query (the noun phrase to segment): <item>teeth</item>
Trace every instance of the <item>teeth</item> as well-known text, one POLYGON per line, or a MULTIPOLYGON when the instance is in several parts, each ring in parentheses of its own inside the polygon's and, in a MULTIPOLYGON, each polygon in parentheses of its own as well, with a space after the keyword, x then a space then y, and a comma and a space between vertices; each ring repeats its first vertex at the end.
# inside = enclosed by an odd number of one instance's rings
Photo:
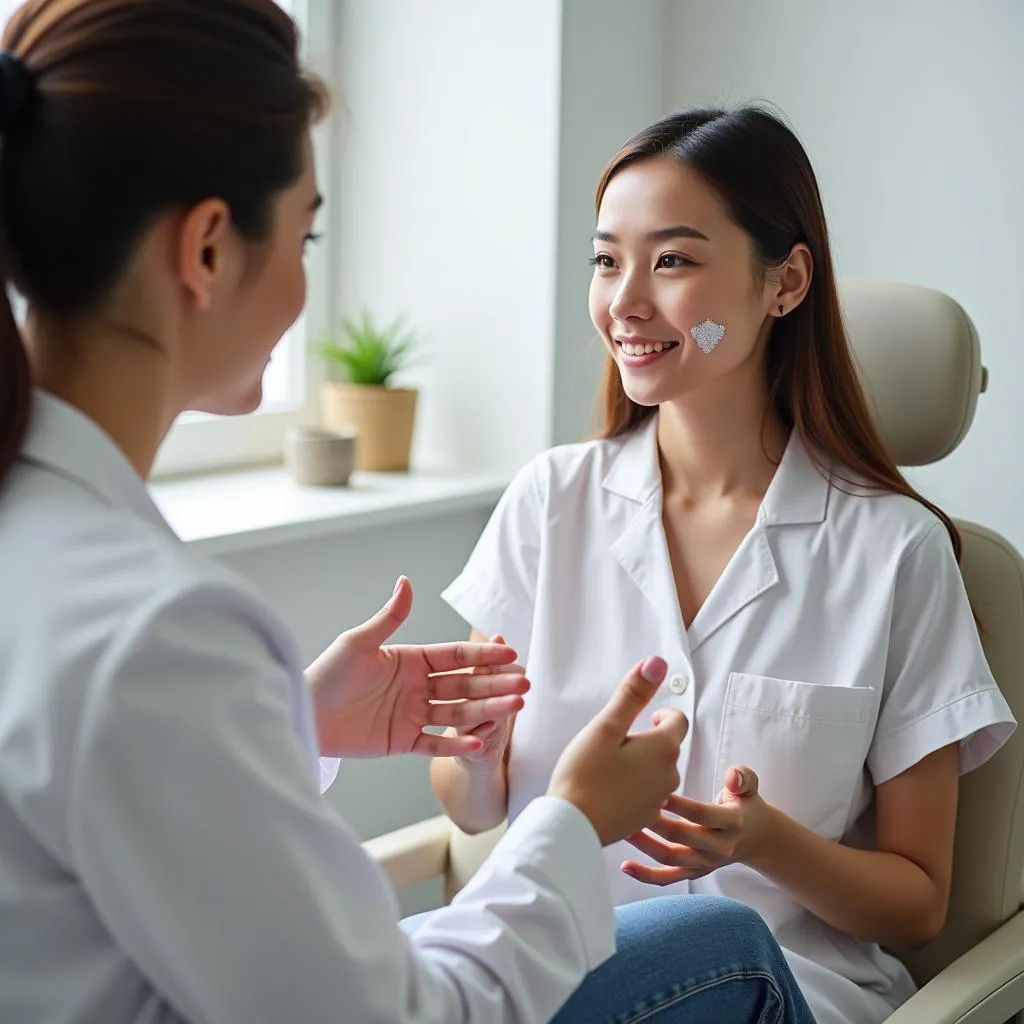
POLYGON ((642 344, 635 344, 628 342, 621 342, 621 348, 625 354, 633 356, 639 356, 657 353, 668 350, 673 347, 672 342, 650 342, 642 344))

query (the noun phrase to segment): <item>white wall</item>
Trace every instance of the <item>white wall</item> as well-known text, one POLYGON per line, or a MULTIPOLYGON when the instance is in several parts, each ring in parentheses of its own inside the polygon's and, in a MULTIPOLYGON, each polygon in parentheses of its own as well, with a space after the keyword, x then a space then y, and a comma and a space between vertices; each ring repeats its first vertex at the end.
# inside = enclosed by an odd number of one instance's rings
POLYGON ((1024 550, 1024 405, 1019 398, 1024 375, 1024 293, 1020 281, 1020 249, 1024 233, 1024 59, 1024 4, 1017 0, 985 0, 968 4, 953 0, 861 0, 856 4, 826 4, 813 0, 765 4, 669 0, 665 56, 665 108, 766 99, 781 107, 805 143, 819 176, 840 273, 886 277, 937 287, 958 299, 976 323, 990 375, 989 392, 980 399, 974 427, 959 450, 940 465, 915 472, 914 479, 951 512, 992 526, 1024 550))
POLYGON ((338 307, 350 311, 367 302, 386 316, 405 310, 424 331, 429 360, 410 375, 424 390, 413 459, 422 467, 516 469, 538 450, 589 434, 601 357, 586 310, 593 194, 599 171, 624 140, 663 110, 661 50, 665 19, 664 0, 522 0, 514 4, 484 4, 470 0, 425 4, 412 0, 342 0, 338 8, 338 73, 345 111, 339 159, 341 187, 332 224, 339 264, 338 307))
POLYGON ((587 259, 592 253, 590 239, 594 226, 593 192, 602 169, 624 141, 662 114, 664 100, 660 58, 666 15, 663 0, 562 0, 560 127, 558 143, 557 265, 554 370, 552 400, 553 444, 578 440, 590 434, 603 353, 588 314, 587 296, 591 272, 587 259))
POLYGON ((427 360, 411 377, 424 388, 413 459, 421 466, 514 469, 547 444, 550 436, 550 385, 552 370, 560 5, 549 0, 519 0, 513 5, 465 0, 425 3, 420 0, 345 0, 340 5, 338 71, 348 119, 339 170, 344 186, 333 226, 340 242, 339 297, 343 310, 357 309, 366 302, 386 317, 405 310, 424 335, 427 360))

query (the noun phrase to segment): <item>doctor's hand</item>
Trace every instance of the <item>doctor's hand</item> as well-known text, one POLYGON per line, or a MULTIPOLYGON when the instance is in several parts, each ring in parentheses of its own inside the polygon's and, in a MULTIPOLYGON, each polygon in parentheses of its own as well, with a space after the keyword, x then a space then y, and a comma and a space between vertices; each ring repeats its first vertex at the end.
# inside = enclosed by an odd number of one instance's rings
POLYGON ((658 820, 660 810, 681 781, 677 767, 680 745, 689 727, 686 718, 677 710, 659 709, 653 714, 654 729, 630 735, 629 731, 639 713, 648 705, 666 675, 667 665, 661 658, 651 657, 636 667, 623 681, 606 705, 562 752, 553 772, 547 794, 562 797, 577 806, 590 820, 603 846, 613 843, 658 820))
POLYGON ((507 645, 464 642, 429 645, 383 645, 409 616, 412 605, 412 585, 402 576, 389 602, 375 615, 361 625, 340 635, 306 672, 314 709, 321 755, 339 757, 371 757, 411 752, 431 756, 469 756, 482 747, 484 740, 471 734, 443 736, 423 731, 426 726, 456 726, 470 730, 486 722, 502 721, 523 706, 522 696, 530 687, 521 669, 510 667, 517 655, 507 645), (476 668, 492 669, 485 674, 472 674, 476 668))
POLYGON ((658 862, 660 866, 645 865, 627 860, 622 866, 623 872, 640 881, 657 885, 666 885, 683 880, 699 878, 725 865, 745 862, 756 856, 765 840, 768 806, 758 794, 758 777, 751 768, 733 766, 726 773, 725 786, 712 804, 673 794, 657 821, 628 839, 633 846, 658 862))

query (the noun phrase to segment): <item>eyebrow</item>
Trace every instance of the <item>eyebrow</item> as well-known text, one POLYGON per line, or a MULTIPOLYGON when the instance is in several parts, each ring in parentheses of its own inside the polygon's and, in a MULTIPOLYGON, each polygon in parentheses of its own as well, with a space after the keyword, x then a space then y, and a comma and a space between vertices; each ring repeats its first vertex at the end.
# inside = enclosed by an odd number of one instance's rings
MULTIPOLYGON (((691 226, 683 225, 675 225, 669 227, 658 229, 647 234, 646 238, 650 241, 662 241, 675 238, 686 238, 707 241, 711 240, 706 235, 691 226)), ((593 241, 603 241, 615 244, 620 240, 610 232, 598 230, 593 235, 593 241)))
POLYGON ((318 194, 312 202, 309 207, 310 212, 315 212, 321 208, 324 202, 323 194, 318 194))

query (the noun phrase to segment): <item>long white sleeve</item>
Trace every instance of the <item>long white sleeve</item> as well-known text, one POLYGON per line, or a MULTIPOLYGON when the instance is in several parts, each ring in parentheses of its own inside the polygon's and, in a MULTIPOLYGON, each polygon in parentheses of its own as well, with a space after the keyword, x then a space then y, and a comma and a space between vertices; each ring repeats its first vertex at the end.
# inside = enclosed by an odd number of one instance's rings
POLYGON ((410 941, 397 926, 397 902, 383 875, 328 804, 318 796, 311 713, 302 677, 282 653, 262 611, 230 588, 206 587, 140 608, 90 685, 77 732, 68 816, 73 867, 104 925, 130 960, 184 1019, 197 1024, 396 1022, 527 1024, 548 1020, 586 974, 613 952, 613 917, 598 841, 585 817, 565 802, 544 798, 522 815, 469 888, 410 941))

